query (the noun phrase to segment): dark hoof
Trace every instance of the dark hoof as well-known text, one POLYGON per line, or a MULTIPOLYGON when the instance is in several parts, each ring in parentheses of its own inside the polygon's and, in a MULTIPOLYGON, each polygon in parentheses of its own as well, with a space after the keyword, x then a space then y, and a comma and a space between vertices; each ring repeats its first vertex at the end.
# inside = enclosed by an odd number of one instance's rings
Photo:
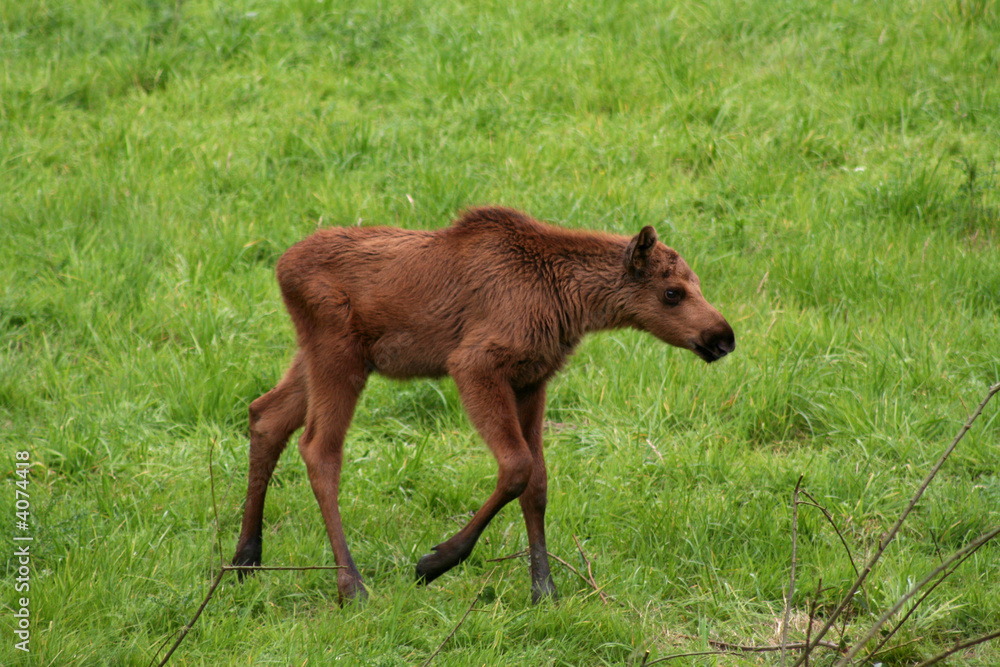
POLYGON ((461 544, 457 547, 453 546, 446 542, 433 547, 432 553, 427 554, 420 559, 416 567, 416 581, 421 584, 428 584, 449 570, 463 562, 471 553, 471 545, 465 545, 461 544))
POLYGON ((545 600, 550 600, 554 602, 558 599, 558 594, 554 584, 551 578, 545 582, 540 584, 533 583, 531 588, 532 600, 532 604, 537 604, 545 600))
POLYGON ((416 566, 416 579, 419 585, 426 585, 451 568, 443 565, 441 555, 437 552, 433 552, 422 557, 418 562, 416 566))
MULTIPOLYGON (((232 565, 237 566, 260 566, 262 561, 261 558, 262 554, 261 545, 258 543, 255 544, 251 542, 246 545, 237 551, 232 561, 232 565)), ((246 577, 253 574, 253 571, 247 570, 237 570, 238 580, 242 583, 246 577)))
POLYGON ((341 607, 352 605, 362 605, 368 602, 369 595, 364 585, 361 581, 353 581, 345 583, 338 581, 339 603, 341 607))

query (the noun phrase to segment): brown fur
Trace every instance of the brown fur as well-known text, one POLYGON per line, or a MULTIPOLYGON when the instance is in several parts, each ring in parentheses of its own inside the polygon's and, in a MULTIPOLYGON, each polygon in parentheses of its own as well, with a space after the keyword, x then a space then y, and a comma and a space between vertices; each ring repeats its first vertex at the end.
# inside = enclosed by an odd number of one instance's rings
POLYGON ((433 231, 351 227, 321 230, 289 249, 278 262, 277 272, 282 294, 298 335, 299 351, 280 384, 250 405, 251 444, 248 495, 234 564, 256 565, 261 563, 261 526, 266 488, 278 458, 292 432, 306 424, 299 445, 328 532, 338 569, 338 590, 345 599, 367 595, 345 541, 338 504, 343 442, 358 398, 371 372, 396 378, 452 376, 467 412, 499 464, 496 490, 464 528, 417 563, 417 578, 428 583, 465 559, 492 518, 506 503, 519 498, 528 533, 533 600, 555 595, 545 544, 546 474, 541 443, 546 384, 587 332, 633 326, 712 361, 734 350, 735 337, 727 321, 702 297, 698 279, 677 252, 658 242, 653 228, 645 227, 634 238, 567 230, 543 224, 509 208, 470 209, 449 228, 433 231))

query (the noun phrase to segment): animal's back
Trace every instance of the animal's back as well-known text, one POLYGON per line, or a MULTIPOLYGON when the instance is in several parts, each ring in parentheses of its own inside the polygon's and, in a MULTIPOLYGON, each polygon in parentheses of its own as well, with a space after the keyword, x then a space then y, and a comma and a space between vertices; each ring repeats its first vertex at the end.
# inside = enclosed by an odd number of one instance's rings
POLYGON ((487 330, 505 344, 518 345, 505 339, 522 334, 532 315, 550 311, 541 303, 551 298, 552 288, 539 268, 538 243, 547 228, 520 213, 506 209, 472 209, 450 227, 429 232, 380 227, 349 227, 321 230, 288 250, 279 263, 278 276, 291 311, 297 300, 305 300, 309 312, 324 312, 322 326, 345 326, 364 348, 367 362, 373 370, 392 376, 440 376, 448 373, 448 357, 471 332, 481 336, 487 330))

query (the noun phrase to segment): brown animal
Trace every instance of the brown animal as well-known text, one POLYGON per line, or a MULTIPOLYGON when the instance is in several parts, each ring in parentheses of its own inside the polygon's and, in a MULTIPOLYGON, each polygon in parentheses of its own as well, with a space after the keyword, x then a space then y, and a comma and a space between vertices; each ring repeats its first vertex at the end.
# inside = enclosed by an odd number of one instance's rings
POLYGON ((481 533, 501 508, 514 499, 520 500, 529 543, 532 600, 556 595, 545 544, 546 471, 543 458, 542 431, 546 384, 587 332, 624 327, 646 330, 669 344, 690 350, 709 363, 733 351, 736 339, 728 322, 703 298, 698 278, 675 251, 658 242, 655 231, 647 225, 634 238, 562 229, 537 222, 521 212, 504 208, 481 208, 468 211, 449 228, 433 231, 351 227, 321 230, 289 249, 277 264, 277 278, 297 333, 299 352, 279 384, 249 406, 251 436, 248 493, 234 565, 261 564, 263 506, 268 482, 290 435, 305 423, 299 444, 338 565, 337 585, 341 598, 366 598, 367 592, 347 546, 337 503, 344 441, 357 400, 371 372, 395 378, 452 376, 470 419, 498 461, 499 473, 495 490, 466 526, 419 560, 415 576, 426 584, 468 558, 481 533))

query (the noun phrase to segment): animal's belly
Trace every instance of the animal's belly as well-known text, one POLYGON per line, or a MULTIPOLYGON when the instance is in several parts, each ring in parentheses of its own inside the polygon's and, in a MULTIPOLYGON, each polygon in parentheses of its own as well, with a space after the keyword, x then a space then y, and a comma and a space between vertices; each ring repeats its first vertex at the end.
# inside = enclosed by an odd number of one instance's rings
POLYGON ((439 377, 447 374, 445 363, 448 351, 445 347, 411 332, 401 332, 383 336, 371 345, 366 356, 366 360, 373 371, 386 376, 396 378, 423 377, 439 377))

